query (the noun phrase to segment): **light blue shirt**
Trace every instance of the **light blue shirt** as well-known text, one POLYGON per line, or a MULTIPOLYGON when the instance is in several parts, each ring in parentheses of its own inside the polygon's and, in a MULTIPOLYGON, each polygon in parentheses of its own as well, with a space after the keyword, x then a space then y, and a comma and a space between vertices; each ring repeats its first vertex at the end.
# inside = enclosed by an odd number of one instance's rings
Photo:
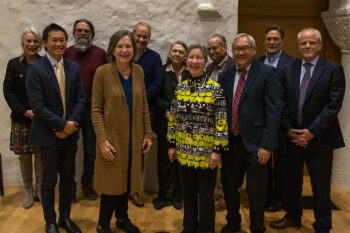
MULTIPOLYGON (((310 63, 311 64, 310 69, 310 79, 312 78, 313 72, 317 63, 319 59, 319 55, 316 56, 316 57, 309 62, 307 63, 310 63)), ((302 63, 300 77, 300 85, 301 83, 305 73, 305 67, 304 65, 306 62, 304 59, 302 59, 302 63)))
POLYGON ((279 59, 282 53, 282 50, 280 50, 280 51, 276 53, 271 56, 271 55, 266 54, 266 57, 264 61, 264 64, 271 66, 275 68, 277 67, 279 59))
MULTIPOLYGON (((48 59, 53 67, 54 71, 57 77, 57 69, 55 65, 58 61, 47 53, 46 55, 48 59)), ((63 56, 59 62, 63 63, 62 64, 62 69, 63 67, 62 72, 65 77, 64 67, 63 58, 63 56)))

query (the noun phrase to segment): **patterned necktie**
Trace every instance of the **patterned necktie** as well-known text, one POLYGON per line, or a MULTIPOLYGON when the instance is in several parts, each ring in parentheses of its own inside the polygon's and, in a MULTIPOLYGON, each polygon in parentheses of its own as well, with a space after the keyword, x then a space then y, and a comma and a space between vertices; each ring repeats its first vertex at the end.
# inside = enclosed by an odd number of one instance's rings
POLYGON ((300 85, 299 92, 298 111, 298 122, 301 127, 302 122, 303 108, 303 107, 305 100, 306 95, 310 81, 311 77, 310 67, 311 69, 311 63, 304 63, 305 71, 303 78, 300 85))
POLYGON ((63 73, 62 67, 62 63, 61 62, 57 62, 55 65, 56 69, 56 74, 59 86, 61 96, 63 105, 63 119, 65 119, 66 115, 66 110, 65 93, 65 77, 63 73))
POLYGON ((232 132, 233 132, 235 136, 239 135, 239 131, 238 114, 238 109, 239 103, 243 90, 245 83, 245 79, 247 72, 246 70, 240 70, 241 73, 238 81, 234 97, 232 109, 232 132))

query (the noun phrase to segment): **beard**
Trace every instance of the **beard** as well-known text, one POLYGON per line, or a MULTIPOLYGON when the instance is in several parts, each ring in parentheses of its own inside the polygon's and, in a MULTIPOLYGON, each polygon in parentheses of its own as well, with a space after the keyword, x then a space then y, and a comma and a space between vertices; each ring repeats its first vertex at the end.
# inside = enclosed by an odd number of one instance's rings
POLYGON ((92 43, 92 38, 86 37, 79 37, 75 39, 75 42, 74 47, 76 51, 83 53, 87 51, 90 47, 92 43))

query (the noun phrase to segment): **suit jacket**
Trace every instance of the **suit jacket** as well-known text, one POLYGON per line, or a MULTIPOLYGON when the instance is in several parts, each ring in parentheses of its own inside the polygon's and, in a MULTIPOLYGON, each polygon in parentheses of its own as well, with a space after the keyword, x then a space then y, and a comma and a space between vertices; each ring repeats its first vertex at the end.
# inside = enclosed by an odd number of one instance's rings
MULTIPOLYGON (((238 115, 240 134, 244 145, 248 152, 254 152, 261 148, 272 151, 276 145, 277 141, 277 135, 280 121, 281 103, 281 88, 276 76, 276 70, 272 67, 261 63, 254 60, 251 65, 241 97, 238 109, 238 115)), ((236 66, 232 66, 226 71, 219 74, 219 83, 224 90, 224 94, 226 98, 229 127, 232 125, 232 115, 233 93, 234 82, 236 71, 236 66)), ((230 127, 230 134, 233 134, 230 127)))
MULTIPOLYGON (((30 123, 31 119, 23 115, 26 111, 31 109, 27 95, 25 85, 27 65, 28 65, 25 56, 22 62, 20 62, 20 57, 17 57, 9 60, 7 67, 4 81, 3 86, 3 90, 4 96, 8 104, 12 111, 11 116, 12 121, 22 123, 30 123)), ((38 60, 40 57, 38 54, 38 60)))
MULTIPOLYGON (((66 119, 63 119, 63 106, 57 78, 53 68, 46 55, 41 59, 34 61, 28 65, 26 85, 29 101, 35 116, 32 122, 32 127, 29 136, 28 142, 34 144, 41 146, 50 146, 55 144, 58 139, 55 134, 54 130, 63 131, 67 121, 79 121, 85 102, 81 81, 78 64, 68 60, 64 59, 65 86, 66 114, 66 119)), ((74 142, 78 139, 79 133, 75 132, 63 140, 66 142, 74 142)))
MULTIPOLYGON (((233 58, 228 55, 228 59, 227 60, 223 66, 221 72, 225 71, 230 67, 235 65, 235 62, 233 58)), ((206 72, 208 76, 211 76, 212 73, 214 68, 214 64, 213 62, 209 64, 208 64, 206 68, 206 72)))
POLYGON ((298 108, 300 77, 302 60, 297 59, 292 63, 284 68, 281 73, 281 83, 284 89, 283 100, 284 103, 282 120, 281 123, 285 134, 292 128, 301 129, 307 128, 310 132, 314 134, 315 138, 311 139, 307 147, 308 150, 317 151, 333 150, 337 148, 344 147, 344 141, 337 116, 341 108, 345 90, 345 77, 343 67, 337 63, 319 58, 312 75, 306 95, 303 108, 302 125, 298 124, 298 108))
MULTIPOLYGON (((283 52, 282 52, 279 58, 278 63, 276 68, 278 76, 279 76, 279 74, 283 68, 285 66, 293 62, 295 58, 294 57, 287 54, 283 52)), ((264 63, 266 56, 262 56, 256 59, 258 60, 258 61, 262 63, 264 63)))

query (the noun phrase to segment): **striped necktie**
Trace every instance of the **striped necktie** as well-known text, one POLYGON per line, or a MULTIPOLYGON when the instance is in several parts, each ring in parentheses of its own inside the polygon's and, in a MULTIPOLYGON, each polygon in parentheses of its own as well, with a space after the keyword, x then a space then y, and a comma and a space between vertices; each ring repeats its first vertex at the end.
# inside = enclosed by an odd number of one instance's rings
POLYGON ((66 115, 66 110, 65 93, 65 77, 63 73, 62 67, 62 63, 61 62, 57 62, 55 65, 56 69, 56 74, 59 86, 61 96, 62 100, 63 108, 63 119, 65 119, 66 115))
POLYGON ((300 85, 299 92, 298 111, 298 122, 301 127, 302 122, 303 108, 303 106, 305 102, 306 95, 310 81, 311 77, 310 67, 311 69, 311 63, 304 63, 305 71, 303 78, 300 85))
POLYGON ((241 73, 238 81, 234 97, 232 109, 232 131, 236 137, 240 132, 239 128, 238 117, 238 109, 239 103, 241 96, 245 84, 245 80, 247 72, 246 70, 239 70, 240 74, 241 73))

